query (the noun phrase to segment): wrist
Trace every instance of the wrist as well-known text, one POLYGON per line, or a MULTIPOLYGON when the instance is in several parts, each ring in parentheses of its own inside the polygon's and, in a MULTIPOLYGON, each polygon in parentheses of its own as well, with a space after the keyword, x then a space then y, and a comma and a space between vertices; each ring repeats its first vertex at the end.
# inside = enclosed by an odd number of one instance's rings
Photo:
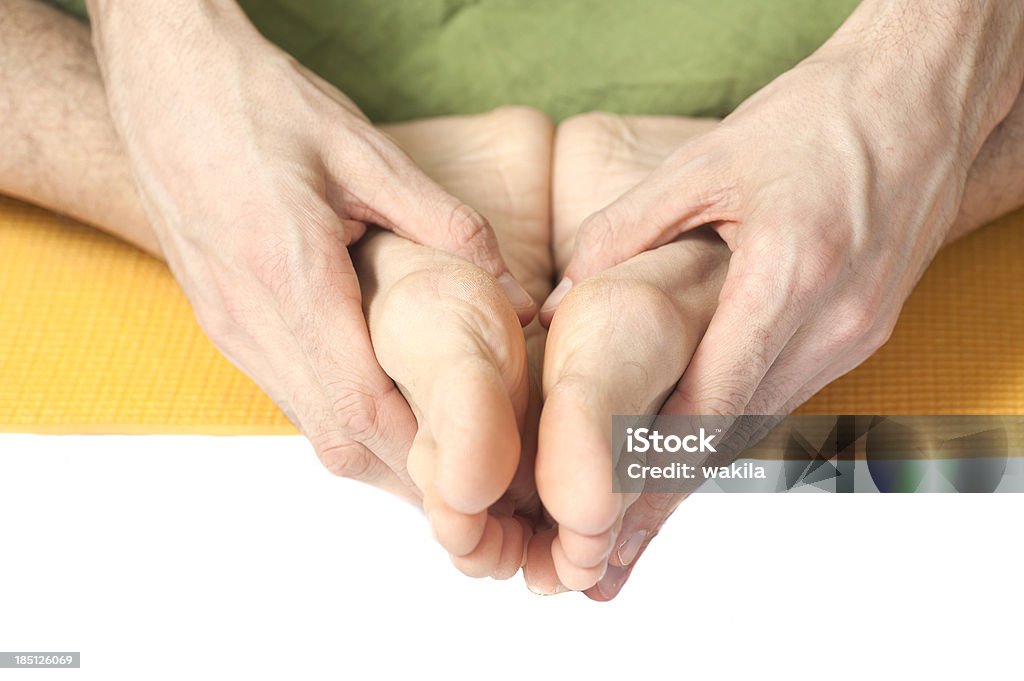
POLYGON ((122 55, 131 62, 143 66, 153 60, 153 49, 165 44, 178 51, 190 50, 219 44, 225 34, 232 35, 258 34, 235 0, 190 0, 186 2, 164 2, 149 0, 126 2, 118 0, 86 0, 91 25, 94 48, 101 66, 105 68, 110 62, 120 60, 122 55), (145 57, 140 59, 135 50, 145 50, 145 57))
POLYGON ((999 0, 937 0, 925 4, 915 0, 864 0, 851 17, 811 59, 832 62, 844 75, 847 97, 855 99, 881 128, 892 127, 898 137, 926 147, 940 145, 951 151, 969 168, 992 131, 1007 114, 1021 91, 1024 67, 1024 4, 999 0))

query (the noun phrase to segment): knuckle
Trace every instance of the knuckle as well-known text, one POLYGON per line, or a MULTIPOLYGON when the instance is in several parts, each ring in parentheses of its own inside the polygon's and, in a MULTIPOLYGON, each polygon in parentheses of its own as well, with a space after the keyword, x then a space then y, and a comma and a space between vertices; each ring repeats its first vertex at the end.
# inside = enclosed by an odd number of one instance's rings
POLYGON ((805 251, 799 255, 801 263, 796 294, 813 295, 831 286, 836 280, 846 264, 844 252, 840 247, 826 243, 824 246, 809 253, 805 251))
POLYGON ((337 476, 365 481, 369 478, 372 465, 372 454, 364 447, 358 443, 344 438, 336 434, 310 439, 320 461, 329 472, 337 476))
POLYGON ((452 207, 449 213, 447 229, 454 246, 462 253, 473 255, 479 255, 488 251, 490 246, 490 226, 486 219, 478 212, 463 202, 456 202, 452 207))
POLYGON ((641 495, 636 502, 640 506, 640 510, 647 515, 655 518, 664 519, 671 515, 684 498, 684 495, 656 493, 647 493, 641 495))
POLYGON ((690 388, 684 388, 682 383, 676 388, 677 392, 692 413, 709 416, 735 416, 743 414, 754 388, 738 378, 730 376, 722 376, 698 382, 690 388))
POLYGON ((614 233, 614 225, 608 209, 604 209, 588 216, 582 223, 579 228, 576 245, 577 251, 590 252, 602 252, 611 241, 614 233))
POLYGON ((378 407, 381 396, 368 388, 354 385, 351 381, 342 386, 328 384, 327 389, 334 396, 331 402, 331 407, 343 433, 348 437, 360 443, 371 442, 377 439, 380 430, 379 413, 378 407))
POLYGON ((793 392, 799 389, 799 385, 795 386, 784 384, 777 381, 766 381, 758 385, 744 408, 744 413, 756 416, 771 416, 780 412, 793 396, 793 392))
POLYGON ((708 390, 706 395, 700 397, 698 403, 701 407, 701 415, 716 416, 730 416, 742 414, 745 408, 746 400, 741 390, 737 388, 725 389, 717 386, 708 390))
POLYGON ((831 332, 832 343, 837 349, 855 345, 866 344, 871 338, 876 325, 878 310, 876 306, 867 300, 858 300, 844 306, 837 322, 831 332))
POLYGON ((866 335, 865 344, 869 355, 874 353, 886 344, 889 340, 894 332, 897 320, 894 318, 875 325, 873 329, 866 335))
POLYGON ((746 293, 755 292, 762 297, 771 297, 786 301, 788 305, 798 307, 809 305, 832 289, 846 265, 846 259, 843 251, 835 247, 817 244, 810 246, 800 243, 781 243, 770 235, 753 241, 749 247, 734 252, 730 269, 742 277, 742 290, 746 293), (771 261, 766 259, 766 254, 771 254, 771 261))
POLYGON ((763 307, 767 301, 782 299, 789 303, 789 295, 792 289, 789 275, 781 268, 765 268, 761 262, 753 261, 748 251, 736 251, 731 258, 725 283, 719 294, 719 306, 739 308, 746 312, 752 313, 763 307))

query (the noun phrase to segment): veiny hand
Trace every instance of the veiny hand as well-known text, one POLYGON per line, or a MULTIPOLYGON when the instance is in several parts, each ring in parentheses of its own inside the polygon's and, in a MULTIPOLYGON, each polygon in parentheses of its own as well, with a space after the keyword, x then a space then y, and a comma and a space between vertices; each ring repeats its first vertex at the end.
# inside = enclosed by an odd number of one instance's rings
POLYGON ((372 224, 470 260, 501 285, 522 321, 531 319, 535 303, 509 273, 487 220, 435 184, 389 139, 374 128, 347 98, 260 36, 234 2, 171 3, 106 3, 98 0, 89 5, 112 117, 128 156, 150 221, 171 269, 191 301, 200 324, 221 351, 250 376, 284 409, 311 441, 325 465, 335 473, 367 481, 412 499, 419 496, 405 469, 405 458, 417 424, 404 398, 377 364, 362 311, 359 287, 347 249, 372 224))
POLYGON ((1020 89, 1022 50, 1003 41, 986 43, 974 34, 959 36, 947 26, 977 27, 979 33, 996 32, 991 25, 997 14, 1024 26, 1024 10, 1002 3, 942 3, 943 21, 928 14, 940 8, 905 2, 886 3, 868 0, 826 47, 749 99, 714 130, 683 145, 632 191, 584 220, 564 280, 541 310, 547 320, 569 286, 646 249, 670 242, 683 232, 710 223, 728 244, 732 254, 719 308, 663 414, 786 414, 826 384, 858 365, 887 340, 906 298, 947 237, 956 218, 969 169, 991 128, 1007 113, 1020 89), (970 69, 963 65, 963 49, 977 49, 970 69))
MULTIPOLYGON (((1017 192, 1005 190, 1019 181, 1011 150, 1017 146, 1024 53, 1009 36, 1022 32, 1024 9, 999 2, 921 4, 866 0, 831 44, 751 99, 721 125, 682 145, 627 194, 583 220, 563 282, 542 309, 542 318, 551 324, 548 364, 556 367, 557 344, 578 314, 577 296, 636 261, 635 253, 665 243, 640 257, 654 258, 672 248, 686 230, 714 228, 733 251, 717 309, 696 352, 685 334, 672 352, 691 361, 660 413, 721 414, 786 414, 832 379, 856 366, 886 339, 908 294, 940 246, 1021 203, 1017 192)), ((567 443, 551 448, 546 419, 561 393, 548 393, 538 452, 538 485, 544 502, 560 525, 557 544, 541 533, 532 542, 552 541, 546 570, 535 570, 533 550, 526 569, 545 577, 547 586, 597 584, 586 592, 595 599, 614 598, 648 544, 683 496, 650 493, 616 502, 611 494, 608 435, 591 428, 583 448, 591 454, 566 456, 567 443), (571 505, 565 484, 588 503, 571 505)), ((621 142, 592 163, 612 165, 620 158, 653 159, 641 127, 623 124, 621 142)), ((643 413, 643 396, 659 401, 626 376, 618 391, 634 398, 605 403, 620 413, 643 413)), ((636 372, 658 377, 656 356, 642 342, 637 350, 605 358, 611 363, 634 360, 636 372)), ((582 369, 568 372, 580 395, 601 396, 582 369)), ((556 235, 562 186, 560 129, 554 182, 556 235)), ((650 301, 651 319, 675 320, 663 301, 650 301)), ((692 294, 706 296, 708 286, 697 284, 692 294)))

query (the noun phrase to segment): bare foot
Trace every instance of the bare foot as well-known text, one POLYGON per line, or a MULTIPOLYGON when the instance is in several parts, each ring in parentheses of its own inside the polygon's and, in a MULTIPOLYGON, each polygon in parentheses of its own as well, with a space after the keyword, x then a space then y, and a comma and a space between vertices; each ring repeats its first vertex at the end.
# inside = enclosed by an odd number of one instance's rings
MULTIPOLYGON (((497 280, 468 262, 381 231, 366 237, 355 252, 373 343, 380 364, 398 384, 417 417, 418 431, 408 457, 408 471, 423 495, 423 505, 436 536, 460 569, 472 576, 512 577, 519 569, 539 506, 532 481, 538 394, 535 389, 531 420, 531 381, 524 332, 497 280)), ((538 301, 550 289, 548 207, 552 123, 539 112, 516 108, 498 110, 490 114, 419 121, 385 128, 429 176, 490 219, 512 271, 538 301)), ((542 343, 542 329, 535 323, 525 331, 537 349, 542 343)))
MULTIPOLYGON (((545 402, 541 418, 536 472, 538 489, 545 507, 558 524, 557 535, 542 532, 530 544, 527 575, 535 591, 592 588, 624 551, 617 534, 625 512, 638 498, 612 493, 610 417, 615 414, 655 414, 683 372, 714 311, 728 263, 729 249, 713 231, 704 227, 658 249, 643 254, 573 287, 562 303, 550 326, 543 379, 545 402)), ((564 122, 557 132, 553 184, 553 223, 556 266, 567 262, 577 226, 587 217, 638 183, 683 141, 711 128, 713 121, 663 117, 626 118, 603 114, 588 114, 564 122)))

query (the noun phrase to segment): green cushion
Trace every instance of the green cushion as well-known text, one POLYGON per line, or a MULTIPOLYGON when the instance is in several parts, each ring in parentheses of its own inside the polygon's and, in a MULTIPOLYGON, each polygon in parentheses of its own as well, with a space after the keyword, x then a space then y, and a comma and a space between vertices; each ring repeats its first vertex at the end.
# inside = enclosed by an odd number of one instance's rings
MULTIPOLYGON (((446 114, 485 111, 504 104, 528 104, 544 110, 556 120, 590 110, 634 113, 724 116, 755 91, 818 47, 858 4, 856 0, 245 0, 241 3, 262 32, 350 96, 373 120, 392 121, 446 114)), ((60 4, 82 9, 77 0, 61 0, 60 4)))

